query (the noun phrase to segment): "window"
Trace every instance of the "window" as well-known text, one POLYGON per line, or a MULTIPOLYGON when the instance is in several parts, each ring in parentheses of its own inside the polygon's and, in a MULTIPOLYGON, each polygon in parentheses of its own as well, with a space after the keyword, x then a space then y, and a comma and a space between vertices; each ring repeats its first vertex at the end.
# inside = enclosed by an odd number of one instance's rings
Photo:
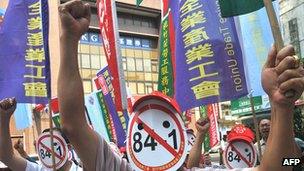
POLYGON ((155 59, 151 59, 152 71, 153 72, 158 72, 158 61, 155 59))
POLYGON ((145 84, 146 90, 147 95, 148 94, 152 93, 153 89, 152 83, 147 83, 145 84))
POLYGON ((136 71, 143 71, 143 59, 140 58, 136 58, 136 71))
POLYGON ((91 60, 92 68, 95 69, 100 69, 100 62, 99 59, 100 61, 100 56, 98 55, 91 55, 91 60))
POLYGON ((299 36, 298 29, 297 18, 295 18, 293 19, 288 22, 289 28, 290 39, 290 43, 294 46, 296 54, 300 57, 301 57, 300 45, 299 36))
POLYGON ((134 58, 127 58, 127 65, 128 71, 135 71, 135 63, 134 58))
POLYGON ((142 94, 140 95, 145 94, 145 87, 144 83, 137 83, 138 94, 142 94))
POLYGON ((87 94, 91 93, 92 91, 92 84, 90 80, 83 80, 84 93, 87 94))
POLYGON ((127 69, 127 62, 126 57, 122 57, 123 66, 123 70, 126 71, 127 69))
POLYGON ((92 48, 90 50, 92 54, 99 54, 99 48, 101 47, 97 46, 93 46, 89 47, 92 48))
POLYGON ((150 59, 144 59, 144 67, 146 72, 151 72, 151 63, 150 59))
POLYGON ((129 87, 131 91, 132 94, 137 94, 137 86, 135 82, 129 82, 129 87))
POLYGON ((82 54, 81 57, 82 68, 90 68, 91 67, 90 64, 90 56, 87 54, 82 54))
POLYGON ((89 53, 90 50, 89 45, 83 44, 81 44, 81 52, 84 53, 89 53))

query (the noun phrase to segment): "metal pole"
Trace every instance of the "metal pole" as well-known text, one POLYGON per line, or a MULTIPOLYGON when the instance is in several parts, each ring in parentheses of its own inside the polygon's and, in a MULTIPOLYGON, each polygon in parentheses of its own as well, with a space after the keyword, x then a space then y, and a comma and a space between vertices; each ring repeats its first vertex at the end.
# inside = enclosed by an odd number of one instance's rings
POLYGON ((260 158, 260 162, 262 158, 262 154, 260 140, 260 133, 258 128, 258 124, 255 111, 254 107, 254 103, 252 95, 253 91, 251 91, 249 95, 251 107, 252 112, 253 116, 253 120, 256 134, 255 133, 256 137, 258 146, 258 150, 260 158))

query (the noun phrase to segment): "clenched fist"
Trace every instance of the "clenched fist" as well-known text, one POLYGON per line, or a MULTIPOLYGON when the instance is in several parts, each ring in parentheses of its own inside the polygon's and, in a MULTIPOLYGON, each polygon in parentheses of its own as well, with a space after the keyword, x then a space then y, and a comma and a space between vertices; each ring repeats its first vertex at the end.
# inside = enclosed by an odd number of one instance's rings
POLYGON ((7 98, 0 101, 0 114, 1 118, 5 118, 9 119, 15 110, 16 108, 16 102, 15 98, 7 98))
POLYGON ((90 8, 89 4, 85 4, 80 0, 72 0, 74 1, 69 1, 59 6, 59 13, 61 24, 62 31, 62 35, 60 36, 66 36, 74 41, 78 41, 83 34, 88 30, 90 22, 90 17, 91 15, 90 8))

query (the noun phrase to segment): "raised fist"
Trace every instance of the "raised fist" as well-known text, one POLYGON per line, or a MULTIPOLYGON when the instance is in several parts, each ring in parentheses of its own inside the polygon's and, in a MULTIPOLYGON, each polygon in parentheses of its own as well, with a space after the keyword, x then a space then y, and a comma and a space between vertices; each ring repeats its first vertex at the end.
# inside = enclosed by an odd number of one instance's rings
POLYGON ((16 102, 15 98, 7 98, 0 101, 0 113, 1 117, 10 118, 14 111, 15 111, 16 107, 16 102))
POLYGON ((72 0, 74 1, 69 1, 59 6, 59 13, 61 24, 62 31, 62 35, 60 36, 68 36, 68 38, 72 38, 73 40, 78 42, 78 41, 83 34, 88 30, 90 22, 90 17, 91 15, 90 8, 89 4, 85 4, 80 0, 72 0))

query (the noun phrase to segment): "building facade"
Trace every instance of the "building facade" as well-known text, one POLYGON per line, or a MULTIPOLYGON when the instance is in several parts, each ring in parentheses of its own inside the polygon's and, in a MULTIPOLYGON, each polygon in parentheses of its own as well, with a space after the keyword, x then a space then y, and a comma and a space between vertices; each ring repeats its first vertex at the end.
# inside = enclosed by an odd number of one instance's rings
POLYGON ((279 1, 280 11, 280 19, 282 26, 283 39, 285 44, 291 44, 295 47, 296 53, 299 56, 303 58, 304 56, 304 12, 303 14, 304 8, 304 1, 302 0, 281 0, 279 1))

